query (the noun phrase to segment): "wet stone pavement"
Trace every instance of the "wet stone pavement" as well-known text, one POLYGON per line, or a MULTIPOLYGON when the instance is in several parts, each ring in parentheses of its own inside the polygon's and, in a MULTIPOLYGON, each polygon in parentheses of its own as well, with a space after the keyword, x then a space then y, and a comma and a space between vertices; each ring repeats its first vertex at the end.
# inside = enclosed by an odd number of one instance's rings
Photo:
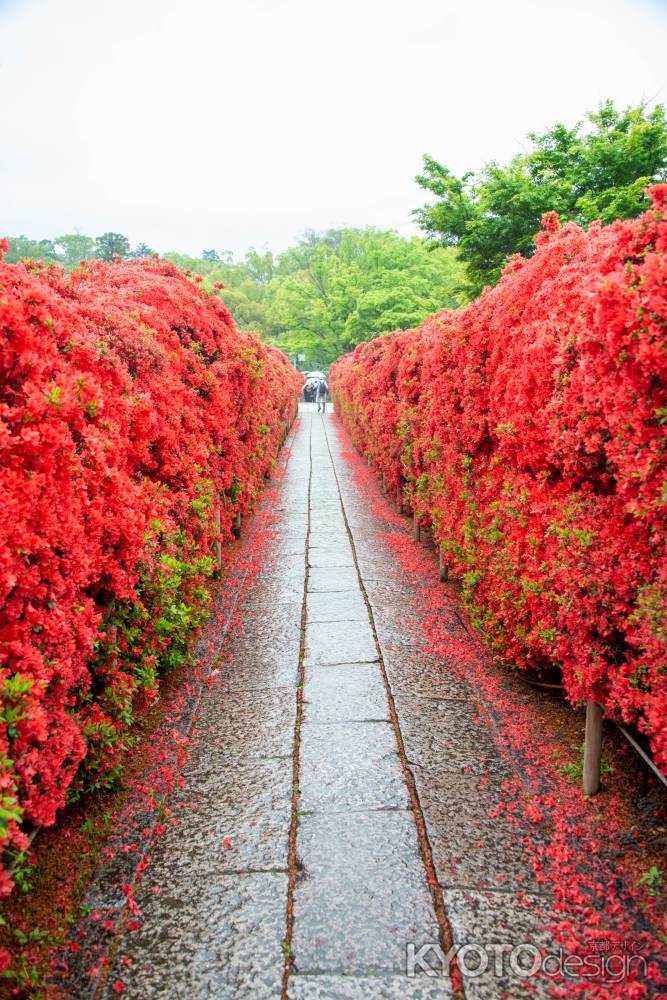
POLYGON ((303 405, 275 505, 275 537, 261 576, 240 597, 241 628, 218 683, 204 688, 194 726, 175 825, 169 824, 153 846, 151 861, 134 891, 141 916, 135 929, 119 929, 107 955, 111 970, 98 987, 75 990, 74 996, 113 998, 119 980, 128 999, 183 998, 326 1000, 437 1000, 452 997, 544 996, 539 982, 487 975, 465 976, 457 989, 431 951, 432 977, 416 962, 416 976, 405 975, 408 946, 489 941, 499 945, 518 940, 547 945, 536 919, 545 900, 529 875, 517 844, 488 815, 507 768, 492 739, 474 724, 475 694, 422 647, 411 630, 409 603, 391 551, 381 544, 377 519, 357 490, 331 414, 322 417, 303 405))

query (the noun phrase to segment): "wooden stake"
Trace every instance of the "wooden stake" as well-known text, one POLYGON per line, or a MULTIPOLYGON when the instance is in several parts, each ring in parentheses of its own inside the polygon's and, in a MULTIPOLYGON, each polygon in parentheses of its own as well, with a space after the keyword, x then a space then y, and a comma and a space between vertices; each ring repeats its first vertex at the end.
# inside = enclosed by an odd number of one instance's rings
POLYGON ((218 570, 222 570, 222 549, 220 536, 221 534, 221 514, 220 501, 218 497, 216 502, 215 513, 215 524, 216 530, 215 551, 218 570))
POLYGON ((446 582, 449 578, 449 570, 447 565, 444 560, 443 551, 440 547, 439 552, 439 576, 440 582, 446 582))
POLYGON ((418 516, 415 511, 413 514, 413 539, 417 542, 419 542, 421 537, 421 530, 418 516))
POLYGON ((587 701, 584 751, 583 782, 583 796, 592 796, 598 793, 600 786, 600 770, 602 741, 603 719, 601 706, 591 700, 587 701))

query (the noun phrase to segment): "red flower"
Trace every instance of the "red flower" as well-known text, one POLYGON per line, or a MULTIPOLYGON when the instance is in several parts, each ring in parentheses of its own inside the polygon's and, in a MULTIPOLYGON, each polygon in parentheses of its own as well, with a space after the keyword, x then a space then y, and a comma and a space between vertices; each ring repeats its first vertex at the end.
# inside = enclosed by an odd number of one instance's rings
POLYGON ((650 192, 655 208, 639 218, 583 230, 548 213, 532 259, 513 258, 498 285, 462 311, 437 313, 414 331, 398 331, 362 344, 332 367, 331 384, 338 411, 359 450, 380 470, 388 487, 433 530, 449 570, 462 580, 464 594, 492 647, 523 668, 559 667, 571 701, 592 698, 603 704, 608 715, 635 722, 650 738, 656 762, 667 765, 667 645, 663 626, 667 596, 667 528, 663 494, 667 475, 667 357, 664 346, 667 323, 667 185, 656 185, 650 192))
MULTIPOLYGON (((171 264, 155 259, 108 264, 93 260, 71 275, 0 263, 0 681, 16 722, 0 726, 3 805, 13 816, 2 829, 0 847, 21 846, 20 821, 51 825, 70 788, 77 793, 103 784, 119 763, 127 730, 156 696, 158 674, 187 653, 187 629, 156 629, 176 597, 195 623, 206 609, 202 586, 212 569, 213 539, 230 539, 236 514, 249 508, 271 466, 283 434, 283 414, 293 406, 299 380, 283 354, 236 330, 224 303, 199 289, 171 264)), ((1 873, 0 896, 11 890, 11 881, 1 873)))

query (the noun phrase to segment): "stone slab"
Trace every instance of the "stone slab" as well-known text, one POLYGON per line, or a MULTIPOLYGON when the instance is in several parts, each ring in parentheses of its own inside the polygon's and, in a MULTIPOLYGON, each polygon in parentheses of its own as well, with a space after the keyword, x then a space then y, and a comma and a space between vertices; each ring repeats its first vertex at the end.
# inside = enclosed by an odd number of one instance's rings
POLYGON ((299 812, 345 810, 408 809, 409 799, 398 755, 394 730, 388 722, 360 722, 319 725, 303 725, 301 731, 299 812))
MULTIPOLYGON (((443 894, 455 946, 459 949, 467 944, 472 946, 462 969, 466 1000, 493 1000, 506 996, 514 1000, 543 999, 553 996, 553 980, 540 974, 526 977, 518 975, 511 970, 509 953, 512 948, 520 944, 546 951, 555 949, 550 933, 542 928, 555 918, 549 911, 543 898, 527 895, 520 899, 508 893, 494 892, 485 893, 461 890, 450 890, 443 894), (479 975, 479 949, 490 945, 488 967, 479 975), (504 957, 501 952, 497 966, 495 948, 508 949, 504 957)), ((526 963, 529 969, 532 960, 530 951, 526 950, 521 957, 518 953, 514 961, 526 963)))
POLYGON ((221 876, 207 880, 174 880, 167 876, 157 884, 162 889, 158 895, 147 885, 137 898, 143 916, 138 929, 125 934, 102 996, 106 1000, 113 1000, 117 995, 112 985, 118 978, 126 985, 122 995, 129 1000, 273 1000, 279 999, 283 965, 281 946, 285 931, 285 905, 288 875, 280 873, 221 876), (130 959, 129 969, 122 964, 123 955, 130 959))
POLYGON ((432 979, 423 975, 412 978, 400 975, 383 977, 371 976, 318 975, 292 975, 288 985, 288 1000, 448 1000, 453 996, 449 977, 432 979))
POLYGON ((368 610, 360 591, 344 591, 329 593, 312 593, 308 595, 307 604, 307 618, 309 623, 320 622, 360 622, 369 623, 368 610))
POLYGON ((332 665, 325 668, 307 668, 305 672, 304 697, 304 723, 323 723, 378 720, 389 721, 389 712, 386 693, 379 664, 360 664, 332 665))
POLYGON ((378 659, 378 654, 370 624, 367 618, 366 621, 322 622, 308 622, 306 628, 305 655, 304 666, 360 662, 371 662, 378 659))
POLYGON ((413 815, 409 811, 391 811, 314 814, 300 818, 298 832, 299 854, 304 866, 303 878, 297 879, 293 941, 294 964, 298 973, 382 974, 405 975, 407 942, 438 939, 431 896, 426 884, 413 815))
POLYGON ((309 592, 331 592, 349 590, 359 590, 359 580, 355 566, 344 566, 342 567, 314 567, 310 570, 307 588, 309 592))

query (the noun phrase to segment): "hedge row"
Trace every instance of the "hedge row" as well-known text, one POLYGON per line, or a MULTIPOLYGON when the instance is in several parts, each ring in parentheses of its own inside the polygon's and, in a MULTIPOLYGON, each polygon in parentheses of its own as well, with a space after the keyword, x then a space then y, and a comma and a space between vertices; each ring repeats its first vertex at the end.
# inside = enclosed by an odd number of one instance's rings
POLYGON ((545 217, 534 257, 510 259, 500 283, 462 311, 445 311, 427 319, 417 331, 398 331, 364 344, 338 362, 330 376, 336 405, 358 448, 380 469, 389 485, 432 529, 452 574, 459 577, 475 621, 493 646, 522 668, 561 668, 567 695, 574 702, 593 697, 610 716, 636 722, 650 737, 656 761, 667 765, 667 564, 665 507, 667 492, 667 184, 652 188, 653 208, 638 219, 582 229, 572 223, 561 227, 555 214, 545 217))
MULTIPOLYGON (((125 738, 138 711, 155 698, 159 673, 185 659, 189 638, 207 606, 204 582, 214 569, 211 546, 231 537, 236 513, 251 507, 276 454, 298 390, 298 377, 283 354, 238 331, 222 302, 163 260, 117 263, 90 262, 69 277, 55 268, 6 264, 0 254, 0 845, 11 852, 25 847, 25 824, 51 825, 59 808, 85 790, 106 785, 114 778, 125 738)), ((3 875, 0 894, 9 891, 12 882, 3 875)))

